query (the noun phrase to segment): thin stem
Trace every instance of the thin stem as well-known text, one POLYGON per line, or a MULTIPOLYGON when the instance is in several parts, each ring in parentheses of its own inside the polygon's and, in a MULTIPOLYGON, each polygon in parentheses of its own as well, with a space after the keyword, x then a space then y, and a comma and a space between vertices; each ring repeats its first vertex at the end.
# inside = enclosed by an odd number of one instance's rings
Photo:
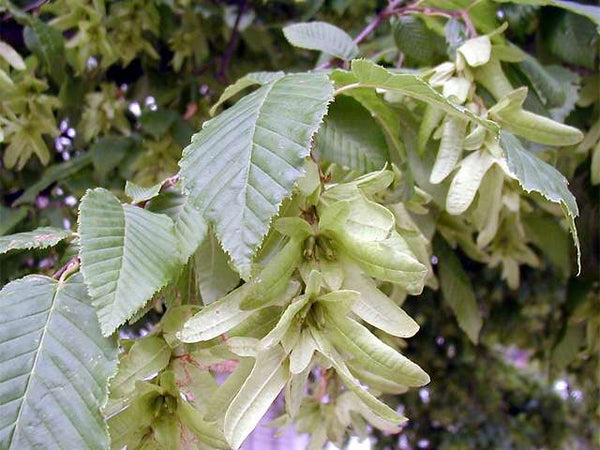
POLYGON ((53 275, 53 278, 61 281, 61 282, 65 280, 69 275, 78 270, 80 262, 78 255, 75 255, 63 266, 53 275))
MULTIPOLYGON (((400 4, 401 4, 403 0, 394 0, 389 3, 387 7, 381 10, 376 16, 353 40, 356 45, 358 45, 367 37, 372 33, 391 15, 393 10, 400 4)), ((333 59, 330 59, 316 68, 318 70, 329 68, 333 64, 333 59)))
POLYGON ((239 39, 239 26, 243 15, 247 6, 247 0, 242 0, 239 6, 238 13, 235 21, 230 39, 225 52, 222 58, 221 65, 217 77, 224 81, 228 82, 227 75, 227 71, 234 51, 236 46, 239 39))
MULTIPOLYGON (((36 9, 44 5, 44 4, 48 2, 48 0, 38 0, 33 3, 22 7, 19 9, 23 12, 28 12, 36 9)), ((11 12, 7 12, 2 18, 2 22, 7 21, 13 18, 13 14, 11 12)))
POLYGON ((341 93, 345 91, 361 87, 361 84, 358 82, 350 84, 349 84, 339 88, 334 91, 333 96, 335 97, 341 93))

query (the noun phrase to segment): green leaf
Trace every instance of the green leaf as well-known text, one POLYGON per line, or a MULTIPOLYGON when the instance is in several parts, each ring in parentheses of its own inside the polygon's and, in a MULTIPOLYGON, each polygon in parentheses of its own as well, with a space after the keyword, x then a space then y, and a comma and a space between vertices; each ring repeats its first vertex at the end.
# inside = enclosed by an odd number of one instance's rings
POLYGON ((81 202, 79 220, 80 254, 82 271, 98 314, 103 334, 108 336, 145 304, 148 300, 174 276, 179 264, 180 254, 172 220, 167 216, 151 212, 131 205, 121 204, 117 198, 105 189, 99 188, 87 192, 81 202))
POLYGON ((445 43, 443 38, 431 29, 418 17, 411 15, 404 15, 397 18, 393 25, 393 32, 394 40, 399 51, 403 53, 411 61, 423 65, 430 65, 435 63, 445 54, 445 43))
POLYGON ((171 354, 171 349, 163 339, 155 336, 151 336, 139 340, 135 342, 127 354, 121 358, 118 371, 111 383, 111 397, 122 397, 130 395, 135 389, 136 381, 146 380, 150 377, 153 377, 167 366, 169 362, 171 354))
MULTIPOLYGON (((296 374, 290 370, 292 374, 287 382, 285 390, 285 408, 291 418, 295 418, 297 416, 303 402, 306 397, 306 387, 310 373, 310 358, 304 370, 296 374)), ((316 344, 314 344, 314 340, 310 337, 313 347, 310 354, 311 359, 313 353, 316 348, 316 344)), ((304 335, 309 335, 308 330, 305 330, 304 335)))
POLYGON ((219 106, 247 88, 251 86, 258 85, 262 86, 263 85, 268 84, 281 78, 285 75, 284 72, 279 71, 277 72, 256 72, 250 73, 237 80, 236 82, 225 89, 216 103, 210 108, 210 116, 214 115, 219 106))
POLYGON ((125 190, 125 194, 135 203, 141 203, 145 201, 149 200, 157 196, 160 192, 163 182, 160 182, 152 186, 148 187, 143 187, 129 181, 126 181, 125 190))
POLYGON ((361 106, 359 102, 347 96, 342 96, 331 105, 327 116, 316 137, 315 156, 319 159, 335 163, 354 170, 362 174, 381 169, 389 159, 387 144, 383 133, 369 112, 361 106))
POLYGON ((296 47, 312 50, 316 50, 346 61, 353 59, 358 55, 359 51, 358 47, 347 33, 341 29, 335 26, 325 22, 310 22, 308 23, 296 23, 283 28, 284 35, 290 44, 296 47))
POLYGON ((271 219, 276 214, 283 199, 289 196, 296 181, 302 174, 303 159, 310 154, 311 141, 325 113, 332 94, 332 85, 324 74, 294 74, 285 76, 258 89, 218 116, 204 124, 203 130, 192 137, 192 143, 185 149, 180 163, 184 189, 189 195, 195 206, 214 227, 217 236, 243 278, 248 278, 253 256, 268 230, 271 219))
POLYGON ((0 237, 0 254, 8 252, 17 249, 41 249, 54 246, 63 240, 72 236, 71 230, 66 230, 53 227, 41 227, 31 231, 18 233, 0 237))
MULTIPOLYGON (((397 154, 404 155, 404 149, 400 137, 400 124, 396 111, 379 96, 373 88, 359 88, 343 91, 343 95, 352 97, 360 103, 372 116, 380 125, 386 135, 391 148, 395 150, 397 154)), ((339 70, 335 70, 331 73, 330 78, 339 88, 356 83, 356 77, 350 72, 339 70)))
POLYGON ((359 86, 377 88, 399 93, 438 107, 450 114, 477 122, 496 134, 500 128, 492 121, 481 118, 465 108, 450 101, 432 87, 419 76, 411 74, 396 74, 368 60, 353 60, 351 68, 354 75, 359 86))
POLYGON ((571 266, 569 255, 569 248, 570 244, 569 240, 568 231, 562 227, 555 217, 545 217, 531 214, 523 217, 523 224, 525 227, 527 237, 531 240, 540 251, 567 276, 570 274, 571 266))
POLYGON ((568 221, 577 253, 578 274, 581 270, 581 254, 575 219, 579 214, 577 203, 575 198, 568 188, 568 180, 555 168, 537 157, 532 153, 524 148, 520 141, 515 136, 503 131, 500 137, 500 143, 505 155, 509 169, 516 178, 522 188, 527 192, 536 192, 549 201, 559 204, 568 221))
POLYGON ((369 324, 394 336, 405 337, 411 337, 419 330, 419 326, 409 315, 378 289, 375 282, 369 277, 363 274, 359 268, 352 264, 346 264, 344 267, 344 280, 342 286, 346 289, 354 290, 359 292, 360 296, 352 305, 352 310, 356 315, 369 324))
POLYGON ((287 356, 279 345, 258 354, 252 371, 231 403, 225 415, 224 426, 225 437, 233 449, 238 449, 246 438, 254 429, 284 387, 288 377, 288 369, 284 363, 287 356))
POLYGON ((276 324, 281 316, 282 311, 282 307, 276 305, 272 305, 255 312, 242 323, 232 329, 229 333, 230 336, 245 336, 260 339, 267 335, 276 324))
POLYGON ((476 344, 478 343, 479 335, 483 322, 471 282, 463 268, 461 263, 453 251, 443 239, 439 236, 434 239, 434 252, 438 258, 438 273, 440 280, 440 285, 444 300, 451 308, 461 329, 465 332, 471 341, 476 344))
POLYGON ((24 219, 27 217, 27 207, 15 208, 10 208, 0 205, 0 236, 3 236, 10 231, 24 219))
POLYGON ((151 211, 167 215, 173 220, 175 234, 179 245, 181 263, 185 263, 205 239, 208 232, 208 226, 198 211, 192 205, 189 198, 180 193, 178 190, 173 188, 161 193, 160 195, 152 199, 147 209, 151 211))
POLYGON ((112 136, 108 135, 101 138, 94 142, 89 149, 95 170, 102 179, 106 177, 111 171, 117 167, 126 156, 127 153, 132 150, 136 142, 132 137, 112 136))
POLYGON ((197 287, 203 302, 206 305, 211 303, 225 295, 238 285, 240 280, 239 275, 230 266, 227 256, 212 233, 209 233, 194 255, 194 267, 197 287))
POLYGON ((4 59, 12 67, 17 70, 25 70, 26 68, 25 63, 19 53, 6 43, 0 40, 0 57, 4 59))
POLYGON ((176 111, 160 108, 162 109, 150 110, 144 111, 139 120, 140 125, 144 131, 150 134, 156 139, 162 138, 169 130, 179 117, 176 111))
POLYGON ((589 4, 578 3, 573 1, 559 0, 494 0, 497 2, 503 3, 507 2, 538 6, 552 6, 564 9, 573 13, 587 17, 589 19, 597 25, 600 30, 600 7, 589 4))
POLYGON ((38 194, 52 184, 58 181, 64 181, 81 170, 85 167, 92 163, 92 156, 89 152, 78 156, 66 162, 48 167, 42 174, 39 181, 28 187, 22 195, 14 202, 12 206, 17 206, 25 203, 29 203, 34 201, 38 194))
POLYGON ((30 51, 35 54, 42 64, 44 64, 49 74, 58 85, 61 85, 64 79, 66 65, 64 39, 62 33, 57 29, 45 23, 35 16, 29 16, 28 25, 25 27, 23 35, 25 43, 30 51))
POLYGON ((0 292, 0 390, 0 447, 7 449, 38 448, 108 448, 109 438, 100 409, 107 400, 108 380, 116 371, 118 353, 116 340, 102 338, 95 314, 80 273, 63 282, 37 275, 32 275, 8 284, 0 292))
MULTIPOLYGON (((551 53, 562 61, 573 65, 582 66, 593 71, 597 71, 599 56, 600 20, 596 22, 596 26, 585 17, 568 12, 562 11, 557 14, 541 16, 545 18, 540 24, 540 39, 551 53), (549 18, 552 25, 547 24, 549 18)), ((595 8, 600 11, 600 6, 595 8)))
POLYGON ((526 55, 523 61, 520 62, 519 67, 527 77, 535 92, 546 107, 553 108, 562 106, 566 102, 568 91, 568 84, 566 85, 548 68, 539 63, 537 59, 530 56, 526 55))

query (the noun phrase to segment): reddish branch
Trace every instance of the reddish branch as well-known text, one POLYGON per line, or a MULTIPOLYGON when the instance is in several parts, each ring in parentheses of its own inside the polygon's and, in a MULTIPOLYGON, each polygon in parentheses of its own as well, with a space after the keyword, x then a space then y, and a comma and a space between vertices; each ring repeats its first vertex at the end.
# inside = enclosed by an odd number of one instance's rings
MULTIPOLYGON (((421 0, 403 7, 399 7, 403 0, 394 0, 389 3, 387 7, 380 11, 376 16, 354 39, 354 43, 358 45, 370 35, 383 23, 393 16, 403 15, 417 13, 433 16, 441 16, 451 18, 461 19, 465 24, 467 34, 471 37, 475 37, 477 33, 468 13, 466 10, 447 10, 436 8, 418 6, 421 0)), ((332 59, 317 67, 317 70, 330 68, 333 63, 332 59)))
POLYGON ((237 45, 239 38, 239 28, 242 17, 246 9, 247 5, 247 0, 242 0, 239 6, 238 13, 235 21, 230 39, 225 52, 222 58, 221 62, 221 66, 217 75, 217 78, 223 81, 227 82, 227 71, 234 51, 237 45))
POLYGON ((79 258, 76 254, 76 256, 74 256, 63 266, 53 275, 53 278, 58 280, 66 274, 76 270, 79 266, 80 260, 79 262, 79 258))

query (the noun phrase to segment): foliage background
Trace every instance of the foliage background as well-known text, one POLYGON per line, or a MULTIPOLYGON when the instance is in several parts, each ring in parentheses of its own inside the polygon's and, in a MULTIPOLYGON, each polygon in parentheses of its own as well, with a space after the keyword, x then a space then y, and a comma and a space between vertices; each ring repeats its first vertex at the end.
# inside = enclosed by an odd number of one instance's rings
MULTIPOLYGON (((16 71, 0 58, 0 68, 9 73, 18 93, 0 99, 0 156, 0 236, 47 225, 74 229, 79 199, 88 187, 103 186, 122 193, 126 178, 147 187, 177 172, 181 150, 209 116, 208 111, 228 84, 250 71, 302 71, 320 64, 314 52, 292 48, 282 36, 282 27, 295 21, 327 20, 355 36, 386 3, 375 1, 242 1, 136 0, 113 1, 59 0, 15 3, 29 14, 19 17, 0 5, 0 36, 25 58, 26 67, 16 71), (32 17, 53 28, 42 40, 32 17)), ((499 269, 490 269, 458 254, 474 285, 484 320, 479 346, 473 345, 458 326, 441 293, 428 290, 423 296, 410 298, 404 306, 423 328, 408 344, 407 353, 435 376, 428 387, 387 400, 409 410, 411 419, 399 442, 407 448, 592 448, 600 443, 599 368, 598 364, 600 317, 598 299, 600 194, 597 182, 600 164, 593 165, 591 149, 566 148, 548 151, 546 155, 569 179, 581 211, 578 223, 582 248, 582 276, 575 277, 572 261, 564 258, 570 244, 566 235, 538 236, 537 250, 547 258, 539 268, 522 268, 519 288, 510 290, 500 279, 499 269)), ((559 65, 580 78, 575 89, 566 92, 566 122, 588 131, 599 122, 598 32, 590 20, 559 8, 506 3, 480 2, 494 28, 504 20, 510 25, 506 36, 545 65, 559 65)), ((424 25, 433 19, 426 15, 405 15, 384 24, 360 46, 363 53, 395 66, 402 51, 405 67, 417 68, 447 60, 445 37, 424 25)), ((0 284, 30 273, 54 273, 75 251, 61 244, 53 249, 0 255, 0 284)), ((543 97, 549 88, 536 86, 519 63, 505 67, 514 84, 529 86, 528 109, 550 115, 553 99, 543 97)), ((468 0, 437 0, 429 3, 436 7, 457 10, 470 5, 468 0)), ((373 433, 377 448, 393 447, 399 438, 373 433)), ((558 70, 552 82, 564 83, 558 70)))

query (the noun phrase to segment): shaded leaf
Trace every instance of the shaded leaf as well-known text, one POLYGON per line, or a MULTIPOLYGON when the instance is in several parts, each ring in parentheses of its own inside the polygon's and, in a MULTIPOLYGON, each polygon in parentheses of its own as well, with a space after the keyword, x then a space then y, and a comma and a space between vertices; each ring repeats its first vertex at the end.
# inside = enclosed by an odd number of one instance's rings
POLYGON ((385 165, 389 158, 385 137, 378 125, 368 112, 356 100, 342 95, 331 105, 327 116, 316 137, 315 157, 335 163, 354 170, 362 174, 381 169, 385 165))
POLYGON ((479 335, 483 322, 471 282, 458 259, 453 251, 441 237, 437 236, 434 241, 434 251, 439 260, 438 267, 438 273, 440 280, 440 285, 444 300, 451 308, 461 329, 466 333, 471 341, 476 344, 478 343, 479 335))
POLYGON ((194 268, 197 288, 201 295, 202 301, 206 305, 222 297, 238 285, 240 280, 239 276, 230 266, 227 256, 213 235, 209 233, 194 255, 194 268))

